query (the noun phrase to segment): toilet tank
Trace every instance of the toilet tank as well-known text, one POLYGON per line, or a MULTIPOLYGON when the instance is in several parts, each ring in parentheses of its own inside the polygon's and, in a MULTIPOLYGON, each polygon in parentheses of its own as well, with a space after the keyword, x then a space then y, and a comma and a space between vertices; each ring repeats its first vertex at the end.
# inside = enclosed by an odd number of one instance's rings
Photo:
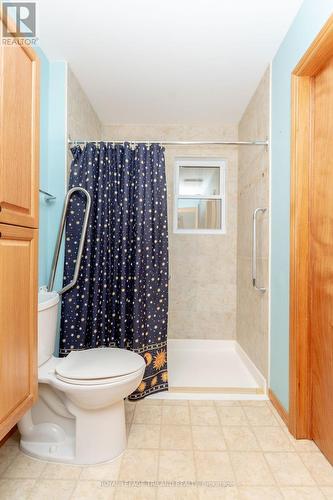
POLYGON ((59 301, 59 296, 57 292, 40 291, 38 294, 38 366, 40 366, 48 360, 53 354, 55 347, 55 343, 57 328, 57 324, 59 301))

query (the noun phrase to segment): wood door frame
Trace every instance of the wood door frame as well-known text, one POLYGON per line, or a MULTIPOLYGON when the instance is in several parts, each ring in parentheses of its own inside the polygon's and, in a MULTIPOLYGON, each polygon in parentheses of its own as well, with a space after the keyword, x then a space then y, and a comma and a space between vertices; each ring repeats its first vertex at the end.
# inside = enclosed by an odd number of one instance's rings
POLYGON ((311 438, 311 380, 309 314, 309 244, 310 240, 309 221, 309 177, 312 166, 312 133, 313 83, 315 75, 321 70, 333 55, 333 14, 326 23, 293 71, 291 77, 291 176, 290 199, 290 319, 289 372, 289 430, 297 438, 311 438))

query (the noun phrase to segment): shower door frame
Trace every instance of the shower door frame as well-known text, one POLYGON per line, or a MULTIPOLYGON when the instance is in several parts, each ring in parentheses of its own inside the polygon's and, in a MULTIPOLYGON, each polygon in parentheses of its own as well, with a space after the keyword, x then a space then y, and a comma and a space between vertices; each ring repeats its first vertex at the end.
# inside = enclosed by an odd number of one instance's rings
POLYGON ((309 217, 309 197, 310 193, 309 176, 311 166, 312 150, 311 146, 313 129, 312 123, 313 109, 313 80, 333 55, 333 14, 328 20, 311 45, 292 72, 291 83, 291 175, 290 202, 290 325, 289 366, 289 430, 297 438, 306 438, 311 439, 311 383, 309 305, 310 294, 309 279, 309 248, 310 240, 309 217))

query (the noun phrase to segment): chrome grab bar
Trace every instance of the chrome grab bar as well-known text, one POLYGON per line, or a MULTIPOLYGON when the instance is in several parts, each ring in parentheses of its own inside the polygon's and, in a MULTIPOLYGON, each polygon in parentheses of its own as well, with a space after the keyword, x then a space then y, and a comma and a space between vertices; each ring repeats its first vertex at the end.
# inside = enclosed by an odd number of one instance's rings
POLYGON ((259 212, 264 213, 266 212, 266 208, 257 208, 254 210, 253 217, 253 223, 252 246, 252 284, 255 290, 259 291, 260 293, 264 293, 266 292, 266 288, 257 286, 257 215, 259 212))
POLYGON ((81 261, 87 228, 91 205, 91 198, 89 193, 83 187, 74 187, 69 190, 65 198, 61 221, 57 238, 55 250, 52 263, 49 281, 47 287, 48 291, 52 291, 54 283, 59 256, 66 218, 69 201, 74 192, 82 192, 86 197, 86 208, 83 223, 81 236, 79 244, 78 252, 72 281, 69 283, 58 292, 61 295, 70 289, 75 286, 78 278, 81 261))

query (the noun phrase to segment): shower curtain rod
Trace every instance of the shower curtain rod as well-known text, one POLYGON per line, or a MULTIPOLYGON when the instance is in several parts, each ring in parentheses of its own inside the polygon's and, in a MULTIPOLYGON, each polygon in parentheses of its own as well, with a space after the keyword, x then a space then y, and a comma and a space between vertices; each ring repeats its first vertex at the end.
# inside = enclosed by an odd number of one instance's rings
POLYGON ((122 144, 126 142, 132 144, 144 143, 149 144, 155 143, 160 144, 164 146, 183 145, 185 146, 190 145, 201 145, 205 146, 212 145, 240 146, 264 146, 268 147, 269 144, 268 139, 263 140, 245 141, 218 141, 220 140, 212 141, 192 141, 154 140, 89 140, 76 140, 68 139, 68 145, 77 145, 86 144, 91 142, 97 144, 103 143, 122 144))

